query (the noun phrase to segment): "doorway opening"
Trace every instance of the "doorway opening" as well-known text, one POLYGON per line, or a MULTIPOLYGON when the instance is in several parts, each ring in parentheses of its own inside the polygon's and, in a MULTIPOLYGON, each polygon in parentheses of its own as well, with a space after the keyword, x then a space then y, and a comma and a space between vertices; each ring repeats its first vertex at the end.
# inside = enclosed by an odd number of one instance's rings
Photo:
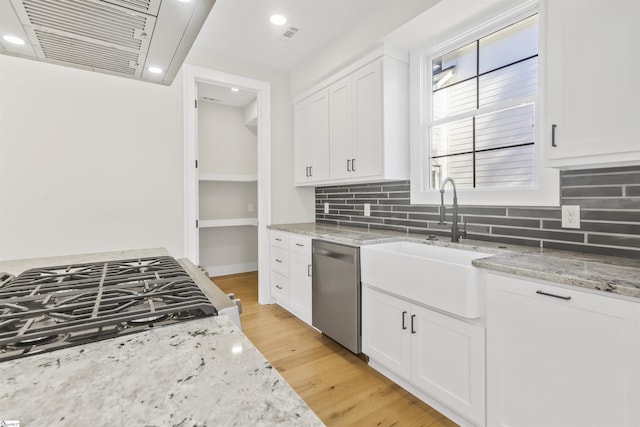
POLYGON ((185 252, 191 261, 208 271, 212 277, 258 270, 258 301, 263 304, 271 302, 270 293, 268 255, 268 225, 270 221, 270 98, 269 83, 207 69, 184 65, 185 204, 185 252))

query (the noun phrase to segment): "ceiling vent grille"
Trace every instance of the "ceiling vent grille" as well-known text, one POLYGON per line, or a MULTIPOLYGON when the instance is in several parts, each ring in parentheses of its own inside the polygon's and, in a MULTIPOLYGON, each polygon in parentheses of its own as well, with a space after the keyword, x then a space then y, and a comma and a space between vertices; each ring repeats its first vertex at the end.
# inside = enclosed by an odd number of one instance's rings
POLYGON ((15 15, 28 39, 28 50, 20 51, 13 54, 34 59, 164 84, 170 84, 178 72, 191 46, 216 0, 201 0, 189 3, 180 3, 173 0, 1 0, 11 2, 15 15), (153 73, 147 70, 151 66, 161 69, 163 73, 153 73))
POLYGON ((140 70, 137 66, 139 58, 135 52, 126 52, 118 49, 80 40, 70 39, 64 36, 51 33, 36 31, 35 32, 45 57, 51 60, 75 64, 93 69, 106 70, 117 73, 122 73, 133 76, 140 70))
POLYGON ((110 0, 110 3, 116 4, 129 9, 138 11, 156 16, 159 8, 159 2, 152 0, 110 0))
POLYGON ((300 30, 296 27, 291 26, 282 34, 281 38, 284 40, 288 40, 295 36, 298 32, 300 30))

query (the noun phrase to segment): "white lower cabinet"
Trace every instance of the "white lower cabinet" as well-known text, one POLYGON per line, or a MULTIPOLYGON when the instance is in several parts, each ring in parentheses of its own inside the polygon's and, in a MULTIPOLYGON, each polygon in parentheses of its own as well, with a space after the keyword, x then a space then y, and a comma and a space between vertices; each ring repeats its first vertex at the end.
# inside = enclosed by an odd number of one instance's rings
POLYGON ((387 370, 466 420, 468 424, 484 425, 485 413, 485 365, 484 328, 441 313, 392 295, 384 293, 363 284, 362 293, 362 350, 370 359, 373 366, 380 365, 387 370))
POLYGON ((487 422, 489 426, 547 427, 640 426, 640 304, 611 297, 500 274, 487 273, 487 422))
POLYGON ((312 302, 311 284, 312 286, 311 271, 311 246, 312 238, 307 236, 273 230, 271 234, 271 294, 277 303, 305 322, 311 324, 312 302))

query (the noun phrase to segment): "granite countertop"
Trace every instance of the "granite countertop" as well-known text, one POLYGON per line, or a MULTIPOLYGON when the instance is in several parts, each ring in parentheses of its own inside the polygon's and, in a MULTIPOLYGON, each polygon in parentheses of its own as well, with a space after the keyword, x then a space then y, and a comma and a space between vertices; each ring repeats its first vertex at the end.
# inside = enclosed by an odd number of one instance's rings
POLYGON ((488 270, 506 273, 573 286, 605 292, 626 297, 640 298, 640 261, 633 259, 528 247, 464 239, 459 243, 452 243, 448 239, 426 240, 424 235, 411 234, 382 230, 371 231, 363 228, 316 223, 270 225, 271 229, 307 235, 318 238, 360 246, 395 241, 411 241, 440 246, 485 252, 495 254, 490 257, 477 259, 472 262, 474 266, 488 270))
POLYGON ((0 261, 0 272, 4 272, 17 275, 29 269, 34 268, 72 264, 78 264, 94 262, 111 261, 124 259, 139 258, 158 256, 170 256, 169 252, 164 248, 148 248, 146 249, 128 250, 69 255, 45 257, 30 258, 0 261))
POLYGON ((8 361, 2 363, 3 373, 0 383, 0 419, 18 421, 25 426, 59 425, 64 426, 94 425, 99 426, 194 426, 216 425, 233 426, 274 426, 278 425, 319 426, 324 425, 303 401, 236 326, 224 315, 153 328, 144 332, 8 361))

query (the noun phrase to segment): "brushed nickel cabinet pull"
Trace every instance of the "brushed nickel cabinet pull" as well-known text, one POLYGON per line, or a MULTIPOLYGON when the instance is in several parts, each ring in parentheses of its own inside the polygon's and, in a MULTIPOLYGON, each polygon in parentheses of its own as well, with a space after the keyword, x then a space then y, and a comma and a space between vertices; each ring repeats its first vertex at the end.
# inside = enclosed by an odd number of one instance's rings
POLYGON ((407 327, 405 323, 405 317, 407 313, 407 311, 403 311, 402 314, 402 329, 405 330, 407 329, 407 327))
POLYGON ((556 130, 557 126, 556 124, 552 124, 552 138, 551 143, 552 147, 557 147, 557 145, 555 141, 556 130))

